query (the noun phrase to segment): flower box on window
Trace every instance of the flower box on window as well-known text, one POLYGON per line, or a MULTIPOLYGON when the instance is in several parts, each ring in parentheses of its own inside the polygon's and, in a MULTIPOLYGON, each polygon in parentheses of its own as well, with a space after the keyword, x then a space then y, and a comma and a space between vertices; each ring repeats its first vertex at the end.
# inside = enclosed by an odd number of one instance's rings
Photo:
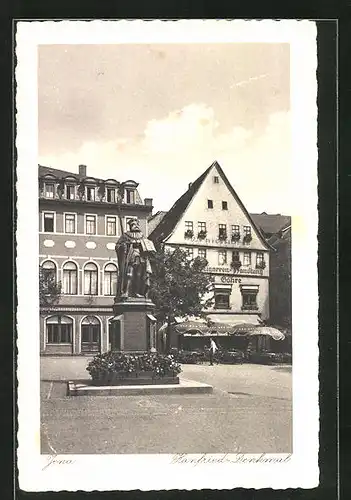
POLYGON ((220 232, 218 236, 218 239, 222 241, 228 240, 227 239, 227 233, 223 232, 220 232))
POLYGON ((231 268, 235 270, 239 270, 241 268, 242 264, 240 260, 236 260, 236 259, 231 262, 231 268))
POLYGON ((240 233, 233 233, 231 237, 231 241, 234 242, 236 242, 240 240, 240 233))
POLYGON ((186 230, 184 234, 185 238, 191 238, 195 235, 194 234, 193 230, 187 229, 189 230, 186 230))
POLYGON ((256 269, 264 269, 266 268, 266 264, 265 261, 260 261, 262 262, 258 262, 256 265, 256 269))
POLYGON ((203 239, 206 238, 207 234, 207 231, 202 230, 198 232, 198 237, 199 239, 203 239))
POLYGON ((250 243, 252 240, 252 235, 250 234, 245 234, 243 238, 243 242, 246 243, 250 243))

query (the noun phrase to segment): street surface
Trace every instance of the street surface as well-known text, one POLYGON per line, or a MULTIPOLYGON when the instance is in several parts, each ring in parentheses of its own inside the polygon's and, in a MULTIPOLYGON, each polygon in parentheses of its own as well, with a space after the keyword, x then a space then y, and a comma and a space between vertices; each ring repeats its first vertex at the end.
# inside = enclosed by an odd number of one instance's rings
POLYGON ((292 435, 291 366, 237 365, 183 365, 182 378, 199 381, 213 385, 213 394, 194 395, 67 397, 65 381, 90 378, 85 368, 90 358, 47 358, 41 359, 41 382, 42 453, 59 454, 190 453, 290 453, 292 449, 292 435))

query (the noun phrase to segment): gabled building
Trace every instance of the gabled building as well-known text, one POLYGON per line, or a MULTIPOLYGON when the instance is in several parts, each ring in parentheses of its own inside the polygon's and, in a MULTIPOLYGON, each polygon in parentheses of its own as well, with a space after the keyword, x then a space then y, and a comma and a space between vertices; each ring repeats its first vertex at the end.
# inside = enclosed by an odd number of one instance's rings
POLYGON ((113 304, 116 288, 118 270, 115 249, 116 240, 120 236, 122 228, 127 229, 127 223, 130 218, 138 218, 142 232, 147 235, 147 220, 152 212, 152 199, 146 198, 143 202, 138 191, 138 183, 132 180, 128 180, 122 183, 113 179, 104 180, 88 176, 86 166, 80 164, 78 174, 39 165, 38 180, 39 188, 39 263, 43 274, 63 284, 59 302, 51 307, 41 307, 40 328, 40 349, 42 354, 78 354, 102 352, 109 350, 111 341, 109 337, 109 320, 113 315, 113 304))
POLYGON ((243 204, 218 163, 214 162, 200 177, 190 184, 187 191, 177 200, 169 211, 163 215, 158 225, 150 232, 149 237, 157 246, 161 244, 170 249, 180 247, 186 251, 190 258, 201 257, 208 261, 207 273, 211 274, 213 280, 214 306, 208 313, 209 318, 215 321, 256 323, 269 318, 269 298, 270 246, 243 204))
POLYGON ((262 233, 268 241, 272 236, 273 236, 278 234, 288 226, 291 225, 291 217, 286 215, 276 214, 268 214, 264 212, 260 214, 250 214, 255 223, 257 227, 259 227, 262 233))

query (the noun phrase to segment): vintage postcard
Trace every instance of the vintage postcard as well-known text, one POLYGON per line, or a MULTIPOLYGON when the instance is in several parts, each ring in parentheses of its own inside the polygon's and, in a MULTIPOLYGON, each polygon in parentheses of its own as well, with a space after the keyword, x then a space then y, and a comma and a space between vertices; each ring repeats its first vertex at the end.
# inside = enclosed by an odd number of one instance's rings
POLYGON ((318 451, 319 416, 318 395, 317 178, 317 71, 316 27, 313 21, 282 20, 66 21, 20 21, 15 25, 16 57, 17 244, 18 450, 19 485, 24 491, 128 490, 268 488, 314 488, 319 484, 318 451))

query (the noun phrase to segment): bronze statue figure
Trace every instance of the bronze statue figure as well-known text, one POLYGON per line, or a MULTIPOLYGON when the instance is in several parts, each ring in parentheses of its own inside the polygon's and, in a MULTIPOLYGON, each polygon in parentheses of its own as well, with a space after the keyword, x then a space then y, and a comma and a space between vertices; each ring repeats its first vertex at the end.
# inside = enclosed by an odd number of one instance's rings
POLYGON ((153 242, 144 237, 140 229, 139 224, 137 219, 132 219, 128 221, 129 230, 121 235, 116 244, 116 251, 119 269, 118 278, 116 299, 123 299, 133 297, 143 297, 147 298, 150 285, 150 276, 152 272, 150 261, 150 256, 155 250, 153 242))

